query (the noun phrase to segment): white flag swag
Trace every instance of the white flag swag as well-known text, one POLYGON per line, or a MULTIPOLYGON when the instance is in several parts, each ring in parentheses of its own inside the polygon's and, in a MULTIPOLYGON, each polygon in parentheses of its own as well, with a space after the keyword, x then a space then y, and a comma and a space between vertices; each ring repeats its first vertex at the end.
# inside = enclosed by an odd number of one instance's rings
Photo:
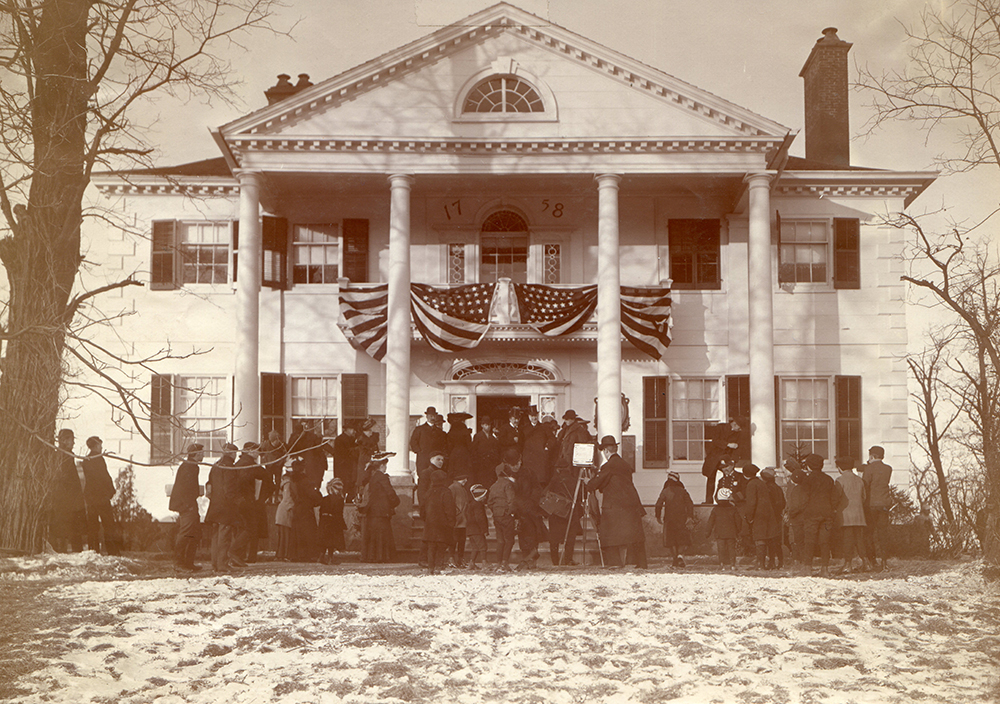
MULTIPOLYGON (((411 316, 421 334, 435 350, 446 352, 475 348, 490 329, 489 315, 497 289, 496 284, 471 284, 452 287, 435 287, 414 282, 411 286, 411 316)), ((534 284, 513 284, 521 321, 547 336, 558 336, 577 331, 593 314, 597 304, 597 285, 557 287, 534 284)), ((622 331, 625 338, 636 347, 655 359, 662 359, 671 340, 671 289, 667 287, 623 287, 620 294, 622 331)), ((373 285, 348 285, 340 289, 340 311, 344 321, 340 326, 352 345, 381 362, 386 350, 388 284, 373 285)))

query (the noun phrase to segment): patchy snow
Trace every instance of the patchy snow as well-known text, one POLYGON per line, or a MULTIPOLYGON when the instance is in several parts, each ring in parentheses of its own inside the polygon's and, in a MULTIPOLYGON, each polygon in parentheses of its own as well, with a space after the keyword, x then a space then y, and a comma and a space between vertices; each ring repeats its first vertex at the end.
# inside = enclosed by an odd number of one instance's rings
MULTIPOLYGON (((996 677, 1000 660, 1000 613, 992 587, 982 582, 975 565, 964 563, 929 574, 863 580, 718 574, 700 567, 686 572, 613 570, 538 571, 527 573, 473 573, 459 571, 426 577, 407 564, 385 568, 344 565, 314 574, 255 574, 117 581, 89 581, 52 585, 45 594, 109 616, 104 622, 66 625, 64 655, 18 681, 21 702, 97 702, 181 704, 347 702, 695 702, 993 702, 1000 692, 996 677)), ((94 571, 103 578, 108 558, 84 555, 31 558, 47 562, 46 576, 94 571)))

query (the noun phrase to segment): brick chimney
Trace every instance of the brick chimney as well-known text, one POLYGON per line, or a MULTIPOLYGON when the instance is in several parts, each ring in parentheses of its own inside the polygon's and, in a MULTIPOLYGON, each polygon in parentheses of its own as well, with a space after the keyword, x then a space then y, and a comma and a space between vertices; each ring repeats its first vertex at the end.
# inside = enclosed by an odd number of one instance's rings
POLYGON ((850 166, 849 92, 847 55, 853 45, 838 38, 836 28, 830 27, 823 30, 823 37, 816 42, 799 75, 804 79, 804 111, 805 153, 806 159, 842 166, 850 166))

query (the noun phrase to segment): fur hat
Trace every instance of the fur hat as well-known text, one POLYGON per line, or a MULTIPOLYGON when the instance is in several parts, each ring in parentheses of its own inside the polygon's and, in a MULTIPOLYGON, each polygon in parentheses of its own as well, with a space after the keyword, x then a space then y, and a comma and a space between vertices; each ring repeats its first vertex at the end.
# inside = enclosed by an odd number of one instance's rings
POLYGON ((472 495, 474 500, 482 502, 487 497, 488 491, 486 488, 479 484, 476 484, 471 487, 470 491, 472 495))
POLYGON ((824 462, 824 457, 814 453, 806 456, 804 462, 807 467, 812 470, 818 471, 822 470, 824 462))

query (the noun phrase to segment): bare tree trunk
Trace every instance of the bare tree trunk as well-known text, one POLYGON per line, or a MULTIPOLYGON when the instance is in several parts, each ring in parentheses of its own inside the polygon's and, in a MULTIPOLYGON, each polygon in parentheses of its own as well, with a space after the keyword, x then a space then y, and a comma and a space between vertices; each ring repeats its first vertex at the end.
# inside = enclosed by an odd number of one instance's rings
POLYGON ((28 204, 12 227, 12 235, 0 242, 0 258, 6 268, 10 293, 7 351, 0 388, 0 428, 0 545, 28 551, 37 550, 41 539, 45 498, 51 486, 55 468, 54 453, 44 441, 54 437, 63 373, 62 356, 68 323, 67 305, 80 262, 81 201, 79 194, 84 168, 88 89, 86 43, 89 0, 60 0, 45 5, 34 36, 36 40, 32 65, 35 91, 31 106, 34 165, 28 204))

